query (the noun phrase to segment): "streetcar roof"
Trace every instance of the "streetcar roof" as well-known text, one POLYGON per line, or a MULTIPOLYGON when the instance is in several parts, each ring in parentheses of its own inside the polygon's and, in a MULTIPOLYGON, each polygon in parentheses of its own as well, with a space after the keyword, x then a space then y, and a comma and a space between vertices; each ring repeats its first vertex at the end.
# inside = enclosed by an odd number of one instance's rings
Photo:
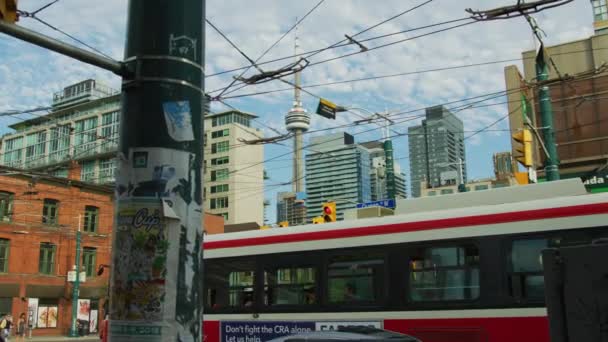
MULTIPOLYGON (((313 225, 313 224, 291 227, 240 232, 236 233, 209 235, 205 236, 204 241, 205 248, 216 249, 252 246, 271 245, 277 246, 284 242, 291 242, 288 237, 299 235, 299 242, 307 240, 306 236, 323 235, 328 237, 324 238, 313 237, 309 240, 319 240, 361 237, 364 230, 366 236, 385 234, 393 234, 382 230, 386 227, 393 227, 397 225, 416 225, 415 230, 442 228, 463 228, 467 226, 492 225, 503 223, 512 223, 519 224, 523 221, 550 218, 558 218, 566 215, 564 208, 569 208, 570 216, 579 216, 599 214, 608 215, 608 193, 590 194, 575 191, 573 195, 567 195, 561 192, 558 197, 545 196, 537 199, 506 203, 502 203, 498 200, 492 204, 478 205, 444 209, 445 208, 387 216, 313 225), (231 243, 235 241, 244 241, 240 244, 231 243), (366 231, 375 228, 374 232, 366 231), (507 215, 512 219, 504 219, 507 215), (582 210, 584 206, 587 210, 582 210), (418 228, 423 226, 428 228, 418 228)), ((250 248, 248 253, 258 254, 254 248, 250 248)), ((530 189, 526 189, 522 195, 529 194, 530 189)), ((531 185, 528 187, 539 187, 539 185, 531 185)), ((453 196, 452 200, 460 199, 453 196)), ((593 224, 599 224, 597 219, 593 224)), ((567 184, 574 184, 570 180, 567 184)), ((241 255, 246 252, 237 252, 241 255)), ((396 212, 401 212, 398 207, 396 212)), ((556 187, 558 182, 554 182, 556 187)))

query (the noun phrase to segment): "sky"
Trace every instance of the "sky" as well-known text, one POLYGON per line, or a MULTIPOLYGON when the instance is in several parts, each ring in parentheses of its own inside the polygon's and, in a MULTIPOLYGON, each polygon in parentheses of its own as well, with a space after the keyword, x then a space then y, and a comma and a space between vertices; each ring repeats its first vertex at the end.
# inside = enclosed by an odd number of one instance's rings
MULTIPOLYGON (((420 124, 420 118, 412 120, 411 116, 424 114, 423 108, 505 90, 504 66, 515 64, 522 70, 521 53, 537 47, 526 20, 521 18, 477 23, 435 33, 431 32, 466 23, 462 21, 365 41, 366 52, 328 62, 322 61, 360 51, 354 44, 326 50, 310 58, 310 64, 302 73, 302 86, 396 74, 411 73, 406 75, 308 88, 311 93, 343 106, 363 109, 339 114, 335 121, 314 114, 319 98, 303 93, 303 104, 312 116, 311 132, 322 128, 328 130, 305 135, 305 144, 311 136, 347 130, 359 142, 382 139, 382 130, 375 124, 343 127, 375 112, 385 113, 394 119, 391 134, 406 133, 409 126, 420 124), (425 70, 497 61, 509 59, 517 61, 430 72, 425 70), (373 48, 396 42, 386 47, 373 48)), ((364 40, 429 25, 467 17, 466 8, 487 9, 513 4, 516 0, 382 0, 325 0, 298 25, 299 52, 307 52, 327 47, 343 40, 346 33, 350 36, 414 7, 418 8, 357 36, 356 40, 364 40)), ((50 105, 53 93, 84 79, 92 78, 120 90, 120 78, 108 72, 4 35, 0 33, 0 112, 27 109, 50 105)), ((206 2, 206 17, 251 59, 256 60, 301 18, 318 4, 319 0, 296 1, 274 0, 214 0, 206 2)), ((60 0, 37 14, 39 18, 116 60, 123 60, 128 1, 124 0, 87 1, 79 0, 60 0)), ((236 86, 224 94, 226 104, 259 117, 253 125, 262 129, 266 137, 277 136, 276 130, 285 134, 284 116, 293 104, 293 90, 240 97, 233 97, 289 87, 278 81, 245 87, 229 94, 236 86)), ((535 14, 534 18, 546 34, 545 44, 552 45, 589 37, 593 33, 591 4, 589 0, 576 0, 561 7, 535 14)), ((466 140, 466 166, 469 179, 489 178, 493 176, 492 153, 511 150, 507 119, 466 140)), ((248 65, 247 60, 207 24, 205 50, 206 92, 226 87, 241 71, 214 74, 248 65)), ((271 204, 267 212, 269 221, 274 222, 277 191, 289 191, 292 187, 276 185, 291 182, 290 141, 264 146, 265 159, 275 159, 265 165, 270 177, 265 186, 251 187, 252 193, 264 191, 271 204)), ((505 96, 481 103, 488 106, 468 108, 455 113, 464 123, 465 137, 508 115, 505 96)), ((287 35, 259 61, 266 61, 293 55, 295 30, 287 35)), ((61 33, 30 18, 22 18, 18 24, 69 43, 88 49, 61 33)), ((407 135, 393 138, 396 161, 409 178, 407 135)), ((33 115, 0 116, 0 134, 10 132, 8 125, 33 115)), ((19 1, 19 9, 31 12, 51 2, 47 0, 19 1)), ((262 65, 265 70, 279 69, 294 60, 288 59, 262 65)), ((218 102, 212 102, 212 110, 221 111, 229 108, 218 102)), ((251 68, 245 76, 252 76, 256 72, 251 68)))

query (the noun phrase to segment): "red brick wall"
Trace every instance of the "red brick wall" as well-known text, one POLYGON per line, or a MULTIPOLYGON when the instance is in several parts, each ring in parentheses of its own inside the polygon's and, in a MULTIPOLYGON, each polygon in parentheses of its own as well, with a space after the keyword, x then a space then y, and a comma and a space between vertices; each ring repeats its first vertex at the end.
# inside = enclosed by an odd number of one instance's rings
POLYGON ((206 213, 204 215, 203 230, 208 234, 219 234, 224 233, 224 220, 222 216, 214 215, 206 213))
MULTIPOLYGON (((0 191, 14 193, 12 222, 0 222, 0 238, 10 240, 8 273, 0 273, 0 283, 20 284, 20 297, 26 297, 26 285, 31 284, 54 285, 64 286, 64 296, 58 300, 59 308, 58 327, 54 329, 35 329, 32 335, 65 335, 69 331, 71 315, 71 284, 67 284, 66 275, 75 262, 75 237, 78 226, 78 215, 84 223, 85 205, 91 205, 99 208, 99 222, 96 233, 82 232, 82 247, 93 247, 97 249, 96 269, 102 264, 110 264, 111 236, 113 221, 113 204, 111 191, 100 187, 84 186, 79 182, 68 183, 68 180, 52 181, 45 179, 33 180, 29 177, 15 176, 0 176, 0 191), (51 242, 57 246, 54 275, 44 275, 38 274, 40 242, 51 242), (41 223, 44 198, 59 200, 58 226, 47 226, 41 223)), ((95 276, 87 280, 83 287, 93 286, 98 288, 108 286, 109 269, 101 277, 95 276)), ((12 307, 13 315, 16 319, 22 312, 27 312, 27 301, 15 296, 12 307)), ((100 315, 103 299, 100 298, 100 315)))

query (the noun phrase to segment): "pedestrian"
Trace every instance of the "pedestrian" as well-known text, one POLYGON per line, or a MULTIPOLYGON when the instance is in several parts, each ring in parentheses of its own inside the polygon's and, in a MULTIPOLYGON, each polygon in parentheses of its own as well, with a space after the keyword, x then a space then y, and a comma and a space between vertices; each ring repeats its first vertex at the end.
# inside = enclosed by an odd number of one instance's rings
POLYGON ((5 337, 6 342, 8 342, 13 325, 13 319, 11 314, 8 314, 6 319, 7 319, 6 327, 5 330, 6 330, 5 337))
POLYGON ((4 316, 0 316, 0 342, 6 342, 5 335, 6 325, 7 327, 8 322, 6 316, 6 315, 4 316))
POLYGON ((106 314, 102 322, 100 330, 100 340, 103 342, 107 342, 108 340, 108 324, 109 316, 110 315, 106 314))
POLYGON ((25 313, 21 313, 19 317, 18 321, 16 325, 17 329, 16 334, 17 338, 16 342, 17 341, 25 342, 26 326, 26 317, 25 313))

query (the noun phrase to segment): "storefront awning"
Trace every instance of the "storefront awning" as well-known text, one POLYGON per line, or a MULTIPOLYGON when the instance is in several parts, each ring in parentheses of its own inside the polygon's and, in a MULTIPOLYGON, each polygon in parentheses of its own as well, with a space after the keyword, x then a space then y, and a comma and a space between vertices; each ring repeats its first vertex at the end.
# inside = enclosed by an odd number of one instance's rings
POLYGON ((0 297, 6 298, 19 297, 19 288, 20 288, 19 284, 7 283, 0 283, 0 297))
POLYGON ((26 285, 26 297, 31 298, 59 298, 64 296, 65 292, 65 287, 61 285, 26 285))
POLYGON ((80 291, 79 298, 86 299, 93 299, 102 298, 107 296, 107 289, 106 287, 102 287, 82 286, 84 287, 80 287, 80 291))

